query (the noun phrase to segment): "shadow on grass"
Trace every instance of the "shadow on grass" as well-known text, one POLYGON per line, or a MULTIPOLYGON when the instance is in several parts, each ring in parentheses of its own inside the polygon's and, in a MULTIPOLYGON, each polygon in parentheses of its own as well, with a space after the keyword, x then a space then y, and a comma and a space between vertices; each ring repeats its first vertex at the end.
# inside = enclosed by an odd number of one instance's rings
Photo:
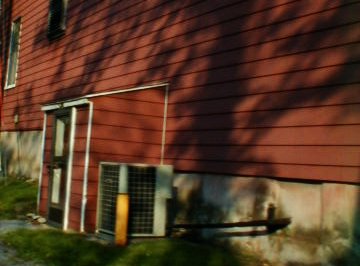
POLYGON ((177 266, 188 265, 215 266, 258 265, 259 260, 254 256, 244 253, 235 255, 231 252, 225 249, 202 244, 197 244, 186 242, 182 240, 171 240, 167 239, 155 241, 147 241, 140 243, 134 243, 125 248, 118 248, 113 246, 100 244, 100 243, 86 240, 85 236, 77 234, 66 234, 56 230, 29 230, 21 229, 1 236, 1 240, 6 244, 16 249, 18 253, 18 256, 26 260, 31 260, 43 263, 47 265, 75 265, 79 266, 86 265, 102 265, 137 266, 141 265, 146 266, 163 266, 168 265, 177 266))

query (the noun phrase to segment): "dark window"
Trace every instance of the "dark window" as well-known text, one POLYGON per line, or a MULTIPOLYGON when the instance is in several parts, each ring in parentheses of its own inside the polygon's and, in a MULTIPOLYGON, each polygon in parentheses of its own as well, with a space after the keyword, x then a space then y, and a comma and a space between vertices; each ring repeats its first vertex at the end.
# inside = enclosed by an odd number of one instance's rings
POLYGON ((64 35, 66 28, 66 22, 67 4, 68 0, 50 0, 49 20, 48 25, 48 39, 53 40, 60 37, 60 36, 64 35))
POLYGON ((7 72, 6 89, 11 88, 15 86, 17 72, 18 66, 19 46, 20 34, 20 29, 21 21, 22 20, 18 19, 12 23, 11 35, 10 42, 9 52, 8 65, 7 72))

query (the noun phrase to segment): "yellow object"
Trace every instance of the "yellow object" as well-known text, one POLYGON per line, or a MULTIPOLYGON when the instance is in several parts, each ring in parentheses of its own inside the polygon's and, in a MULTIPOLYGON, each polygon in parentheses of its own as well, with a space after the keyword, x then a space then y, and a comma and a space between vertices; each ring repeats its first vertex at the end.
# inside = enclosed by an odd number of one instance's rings
POLYGON ((127 243, 128 218, 129 212, 129 195, 127 194, 118 194, 117 198, 116 215, 115 236, 115 244, 119 246, 125 246, 127 243))

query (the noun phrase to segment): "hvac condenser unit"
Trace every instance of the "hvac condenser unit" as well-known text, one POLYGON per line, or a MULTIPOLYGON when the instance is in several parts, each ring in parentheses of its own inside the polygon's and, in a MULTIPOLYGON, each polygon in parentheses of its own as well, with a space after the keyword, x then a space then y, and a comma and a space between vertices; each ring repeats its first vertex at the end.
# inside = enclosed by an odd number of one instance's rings
POLYGON ((172 190, 172 167, 163 165, 159 166, 155 166, 134 164, 135 165, 102 162, 100 165, 100 179, 98 209, 98 232, 104 234, 113 235, 115 230, 116 214, 116 201, 118 193, 127 193, 130 199, 129 210, 129 235, 134 236, 165 236, 166 231, 167 211, 167 201, 171 198, 172 190))

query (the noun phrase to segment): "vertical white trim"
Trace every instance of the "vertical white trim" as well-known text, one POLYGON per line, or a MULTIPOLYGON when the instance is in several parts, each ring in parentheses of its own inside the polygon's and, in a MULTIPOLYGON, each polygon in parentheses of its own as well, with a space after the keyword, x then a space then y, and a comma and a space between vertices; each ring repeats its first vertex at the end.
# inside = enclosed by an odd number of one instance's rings
POLYGON ((164 161, 165 146, 166 140, 166 130, 167 116, 168 98, 168 89, 169 87, 168 84, 165 88, 164 105, 163 125, 162 133, 161 148, 161 154, 160 165, 163 165, 164 161))
POLYGON ((85 218, 87 199, 88 179, 88 175, 90 151, 91 135, 92 130, 93 110, 93 103, 89 102, 88 124, 87 133, 86 145, 86 149, 84 167, 83 188, 82 204, 81 209, 81 217, 80 228, 80 232, 84 232, 85 230, 85 218))
POLYGON ((39 213, 40 205, 41 190, 43 171, 43 167, 45 152, 45 145, 46 133, 47 119, 47 115, 48 114, 44 113, 43 127, 42 138, 41 150, 40 167, 40 171, 38 180, 38 184, 37 203, 37 213, 39 213))
POLYGON ((172 166, 167 165, 163 165, 156 168, 156 184, 155 195, 153 225, 153 235, 158 236, 166 236, 167 209, 167 202, 172 196, 172 180, 173 170, 172 166))
POLYGON ((63 230, 67 230, 68 229, 69 217, 70 201, 71 187, 72 179, 71 181, 72 173, 73 156, 75 137, 76 117, 76 108, 72 106, 71 111, 71 120, 70 137, 69 150, 67 167, 67 171, 66 176, 67 174, 66 192, 65 201, 64 211, 64 215, 63 230))
POLYGON ((119 185, 118 192, 121 193, 128 193, 128 166, 124 164, 121 164, 120 166, 119 181, 119 185))
POLYGON ((100 227, 100 216, 102 211, 101 208, 101 201, 102 193, 101 195, 102 185, 102 170, 103 164, 101 161, 99 164, 98 172, 97 195, 96 212, 96 219, 95 232, 98 233, 99 233, 100 227))

